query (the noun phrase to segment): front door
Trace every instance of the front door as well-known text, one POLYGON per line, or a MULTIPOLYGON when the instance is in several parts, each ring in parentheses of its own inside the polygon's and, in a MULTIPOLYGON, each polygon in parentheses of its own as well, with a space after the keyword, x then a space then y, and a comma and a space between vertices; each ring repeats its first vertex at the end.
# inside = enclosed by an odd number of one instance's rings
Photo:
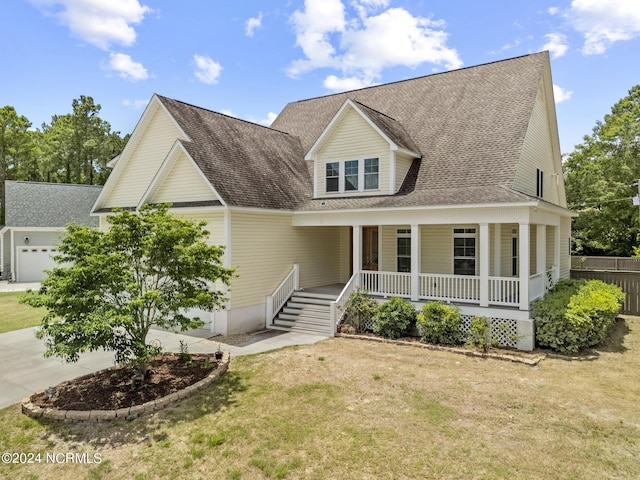
POLYGON ((362 227, 362 270, 369 270, 378 271, 378 260, 379 256, 378 247, 378 227, 362 227))

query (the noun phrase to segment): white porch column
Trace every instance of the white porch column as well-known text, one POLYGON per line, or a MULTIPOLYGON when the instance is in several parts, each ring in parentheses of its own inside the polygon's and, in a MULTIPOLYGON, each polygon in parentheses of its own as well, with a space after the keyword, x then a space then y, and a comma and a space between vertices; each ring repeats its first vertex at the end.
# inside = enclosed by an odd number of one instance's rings
POLYGON ((360 225, 353 225, 352 230, 352 270, 354 274, 358 272, 362 269, 362 234, 361 236, 362 228, 360 225))
POLYGON ((530 228, 529 224, 519 224, 519 256, 518 260, 519 264, 519 270, 520 304, 519 306, 520 310, 529 310, 529 283, 530 269, 529 265, 530 257, 530 228))
POLYGON ((560 244, 560 225, 554 227, 554 267, 555 267, 554 271, 554 275, 553 282, 555 283, 559 280, 560 268, 560 255, 561 249, 565 247, 560 244))
POLYGON ((546 270, 546 225, 536 224, 536 274, 540 273, 545 274, 546 270))
POLYGON ((501 224, 497 223, 494 226, 494 254, 493 258, 494 262, 494 271, 493 276, 500 277, 501 275, 501 249, 502 251, 501 241, 502 233, 501 224))
POLYGON ((420 226, 417 224, 411 224, 411 301, 419 301, 419 278, 421 262, 421 237, 420 226))
POLYGON ((489 270, 490 258, 489 225, 486 223, 480 223, 480 236, 479 240, 480 254, 480 307, 488 307, 489 289, 489 270))

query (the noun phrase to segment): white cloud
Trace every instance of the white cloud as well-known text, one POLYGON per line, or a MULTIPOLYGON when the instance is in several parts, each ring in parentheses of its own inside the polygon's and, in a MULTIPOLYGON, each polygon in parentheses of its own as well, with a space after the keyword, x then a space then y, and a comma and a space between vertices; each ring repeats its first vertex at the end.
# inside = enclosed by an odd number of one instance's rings
POLYGON ((573 93, 574 92, 566 90, 559 86, 554 84, 553 87, 553 92, 555 100, 555 103, 560 103, 564 101, 568 100, 572 97, 573 93))
POLYGON ((450 69, 461 67, 462 63, 455 49, 446 46, 448 35, 443 29, 445 25, 443 21, 413 15, 403 8, 389 8, 376 15, 370 14, 370 10, 388 7, 388 0, 356 0, 352 5, 358 13, 358 18, 349 18, 341 0, 305 0, 305 11, 296 11, 291 19, 296 33, 297 43, 303 50, 305 58, 293 62, 286 71, 293 77, 318 68, 332 68, 340 71, 343 76, 330 75, 325 79, 324 86, 334 91, 352 87, 359 88, 370 85, 380 76, 383 69, 395 66, 406 66, 413 68, 424 63, 442 65, 450 69))
POLYGON ((123 106, 130 107, 131 107, 137 110, 144 108, 148 104, 148 100, 140 100, 142 99, 134 100, 125 99, 121 102, 123 106))
POLYGON ((223 109, 218 112, 231 117, 237 118, 237 115, 234 114, 233 111, 227 109, 223 109))
POLYGON ((548 10, 547 10, 550 15, 555 15, 559 12, 559 8, 557 7, 549 7, 548 10))
POLYGON ((551 54, 552 58, 558 58, 563 56, 568 50, 567 39, 565 35, 557 33, 551 33, 544 36, 549 40, 542 48, 544 50, 548 50, 551 54))
POLYGON ((249 119, 247 120, 267 127, 271 125, 277 116, 277 114, 273 112, 269 112, 265 118, 260 119, 256 119, 252 117, 247 118, 249 119))
POLYGON ((262 19, 263 15, 262 12, 259 12, 258 17, 253 18, 249 18, 246 23, 246 27, 245 32, 247 36, 252 37, 253 37, 255 30, 260 28, 261 26, 262 19))
POLYGON ((132 45, 136 39, 136 30, 131 26, 141 23, 147 13, 153 12, 148 6, 140 4, 138 0, 30 0, 33 4, 41 9, 45 15, 53 16, 64 25, 66 25, 74 35, 102 49, 108 49, 110 44, 114 43, 126 46, 132 45))
POLYGON ((583 53, 588 55, 597 54, 604 54, 613 43, 632 39, 640 34, 640 9, 638 5, 638 0, 573 0, 569 9, 564 16, 575 30, 583 34, 584 38, 583 53))
POLYGON ((219 63, 208 57, 195 54, 193 58, 196 66, 196 69, 194 73, 197 79, 206 84, 216 84, 223 68, 219 63))
POLYGON ((111 53, 109 63, 107 69, 117 72, 118 76, 126 80, 135 81, 146 80, 149 76, 146 68, 141 63, 133 61, 133 59, 128 55, 120 53, 111 53))
POLYGON ((340 91, 353 90, 363 88, 370 86, 374 83, 372 78, 348 77, 340 78, 334 75, 330 75, 324 80, 323 85, 326 89, 334 91, 340 91))

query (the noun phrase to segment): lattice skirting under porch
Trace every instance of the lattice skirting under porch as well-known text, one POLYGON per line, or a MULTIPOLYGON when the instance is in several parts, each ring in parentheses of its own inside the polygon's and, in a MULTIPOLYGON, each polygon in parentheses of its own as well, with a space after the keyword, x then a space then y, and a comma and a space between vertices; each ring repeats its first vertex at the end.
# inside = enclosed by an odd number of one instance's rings
MULTIPOLYGON (((492 339, 496 341, 500 346, 516 348, 518 343, 517 332, 517 320, 494 317, 487 317, 491 324, 491 331, 492 339)), ((470 328, 473 315, 463 315, 463 325, 461 329, 466 339, 468 332, 470 328)), ((373 321, 372 319, 365 322, 364 325, 365 330, 372 331, 373 329, 373 321)))

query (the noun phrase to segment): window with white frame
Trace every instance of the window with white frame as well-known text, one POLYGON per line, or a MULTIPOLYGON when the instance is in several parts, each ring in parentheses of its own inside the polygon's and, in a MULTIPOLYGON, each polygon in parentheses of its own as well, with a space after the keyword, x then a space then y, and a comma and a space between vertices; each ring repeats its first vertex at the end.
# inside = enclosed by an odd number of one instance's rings
POLYGON ((326 192, 339 192, 339 173, 340 171, 339 166, 339 162, 330 162, 326 164, 326 192))
POLYGON ((454 228, 453 243, 453 273, 456 275, 476 275, 476 228, 454 228))
POLYGON ((379 190, 379 169, 380 167, 378 158, 366 158, 361 160, 357 159, 332 162, 326 163, 325 176, 325 193, 331 193, 356 192, 379 190))
POLYGON ((397 272, 402 272, 411 273, 411 229, 397 229, 397 272))

